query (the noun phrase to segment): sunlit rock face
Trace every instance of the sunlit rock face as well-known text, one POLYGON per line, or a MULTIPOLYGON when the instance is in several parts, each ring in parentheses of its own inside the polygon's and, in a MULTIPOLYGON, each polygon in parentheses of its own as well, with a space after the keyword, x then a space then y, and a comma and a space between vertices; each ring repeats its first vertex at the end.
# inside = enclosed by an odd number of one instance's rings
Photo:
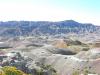
POLYGON ((94 47, 99 47, 100 49, 100 41, 97 41, 94 45, 94 47))
POLYGON ((74 33, 78 34, 82 34, 95 33, 100 34, 100 26, 96 26, 92 24, 88 24, 84 23, 83 25, 83 23, 79 23, 73 20, 66 20, 64 21, 55 22, 41 21, 36 22, 34 21, 12 21, 4 22, 0 22, 0 36, 13 37, 17 36, 21 36, 36 35, 50 35, 63 34, 74 33))

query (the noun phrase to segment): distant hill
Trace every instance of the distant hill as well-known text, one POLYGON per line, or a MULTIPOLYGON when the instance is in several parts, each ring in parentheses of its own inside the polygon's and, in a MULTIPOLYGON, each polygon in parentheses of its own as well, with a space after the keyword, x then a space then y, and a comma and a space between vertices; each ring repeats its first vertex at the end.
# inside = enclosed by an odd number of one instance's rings
POLYGON ((44 35, 48 34, 52 35, 59 34, 63 33, 61 34, 74 33, 78 34, 87 33, 99 33, 100 31, 100 26, 96 26, 92 24, 83 23, 79 23, 73 20, 66 20, 64 21, 55 22, 43 21, 14 21, 0 22, 0 36, 21 36, 36 35, 41 35, 45 34, 44 35))

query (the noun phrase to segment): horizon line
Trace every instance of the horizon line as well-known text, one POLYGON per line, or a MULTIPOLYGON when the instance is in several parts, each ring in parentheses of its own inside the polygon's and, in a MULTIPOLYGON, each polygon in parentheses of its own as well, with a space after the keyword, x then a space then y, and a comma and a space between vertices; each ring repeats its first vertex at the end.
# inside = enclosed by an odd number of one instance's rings
POLYGON ((100 26, 100 25, 94 24, 95 23, 85 22, 81 22, 71 19, 67 19, 69 20, 61 20, 57 21, 49 20, 7 20, 3 21, 5 20, 0 20, 0 22, 9 22, 13 21, 14 23, 14 21, 18 22, 23 21, 36 22, 59 22, 68 21, 72 21, 83 24, 91 24, 96 26, 100 26))

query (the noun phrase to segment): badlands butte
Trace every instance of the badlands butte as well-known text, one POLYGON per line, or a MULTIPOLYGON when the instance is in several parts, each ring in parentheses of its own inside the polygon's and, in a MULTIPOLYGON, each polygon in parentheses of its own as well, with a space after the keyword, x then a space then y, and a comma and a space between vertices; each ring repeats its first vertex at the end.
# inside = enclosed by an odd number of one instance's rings
POLYGON ((18 22, 14 21, 6 22, 1 22, 0 25, 1 30, 0 31, 0 75, 100 75, 100 32, 100 27, 90 24, 83 24, 76 22, 72 20, 67 20, 69 21, 53 22, 34 22, 22 21, 18 22))

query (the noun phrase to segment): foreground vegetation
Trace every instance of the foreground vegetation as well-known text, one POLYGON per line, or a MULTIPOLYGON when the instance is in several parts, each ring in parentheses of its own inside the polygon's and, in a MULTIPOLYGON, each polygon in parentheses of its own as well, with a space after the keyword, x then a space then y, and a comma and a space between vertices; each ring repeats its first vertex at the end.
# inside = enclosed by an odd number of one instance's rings
POLYGON ((20 70, 19 70, 15 67, 6 66, 2 68, 1 67, 0 75, 30 75, 23 72, 20 70))
MULTIPOLYGON (((11 66, 5 66, 4 68, 3 66, 0 70, 0 75, 34 75, 32 74, 27 74, 20 70, 15 67, 11 66)), ((49 65, 42 65, 40 70, 35 69, 37 70, 36 71, 35 75, 46 75, 44 74, 49 75, 57 75, 56 70, 49 65)))

